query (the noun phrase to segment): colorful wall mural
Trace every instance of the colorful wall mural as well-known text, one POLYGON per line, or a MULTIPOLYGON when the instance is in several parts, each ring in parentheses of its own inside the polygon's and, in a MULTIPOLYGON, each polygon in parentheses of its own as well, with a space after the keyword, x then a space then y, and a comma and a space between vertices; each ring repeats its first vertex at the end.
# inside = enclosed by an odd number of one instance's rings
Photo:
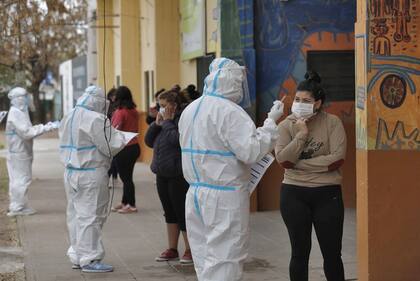
POLYGON ((419 13, 420 3, 415 0, 369 0, 365 11, 367 20, 365 24, 360 24, 356 35, 357 41, 361 42, 357 49, 365 55, 361 56, 358 74, 366 75, 366 78, 357 79, 357 89, 361 89, 357 99, 357 147, 361 149, 380 150, 420 150, 420 133, 419 129, 420 121, 420 98, 418 87, 420 83, 420 50, 418 46, 420 18, 419 13))
POLYGON ((270 107, 273 101, 283 94, 292 95, 298 82, 302 80, 306 70, 306 50, 327 50, 354 49, 353 35, 356 9, 356 0, 329 0, 305 0, 295 1, 265 0, 256 2, 256 29, 257 82, 257 90, 259 98, 259 104, 258 108, 260 119, 270 107))
MULTIPOLYGON (((286 95, 286 107, 290 108, 292 103, 297 84, 302 80, 307 69, 309 51, 345 51, 354 50, 354 25, 356 18, 356 0, 325 1, 317 0, 297 0, 291 1, 269 0, 262 1, 255 1, 255 46, 256 50, 257 76, 258 121, 263 121, 273 101, 286 95)), ((348 141, 347 158, 345 164, 342 168, 345 204, 350 207, 354 207, 356 202, 355 161, 355 104, 352 94, 350 99, 337 99, 333 96, 340 95, 338 87, 337 92, 327 92, 328 96, 333 101, 325 103, 325 110, 340 117, 343 122, 346 132, 348 141)), ((275 184, 271 186, 264 186, 264 192, 273 193, 279 186, 275 184)), ((276 171, 277 179, 273 179, 272 183, 281 182, 282 178, 282 171, 276 171)), ((321 73, 323 69, 314 69, 321 73)))
POLYGON ((219 1, 215 0, 206 0, 206 38, 207 42, 206 47, 206 52, 209 53, 216 53, 217 49, 218 33, 218 26, 220 10, 219 5, 219 1))
POLYGON ((220 2, 221 19, 220 23, 221 37, 221 55, 233 59, 241 65, 246 65, 248 82, 252 107, 248 112, 252 118, 256 118, 256 61, 254 43, 254 7, 253 0, 224 0, 220 2))

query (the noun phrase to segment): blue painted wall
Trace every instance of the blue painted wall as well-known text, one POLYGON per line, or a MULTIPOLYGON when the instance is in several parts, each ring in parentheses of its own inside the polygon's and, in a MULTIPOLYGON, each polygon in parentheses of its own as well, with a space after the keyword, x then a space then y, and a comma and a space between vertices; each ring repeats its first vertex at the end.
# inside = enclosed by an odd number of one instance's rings
POLYGON ((259 115, 263 116, 269 109, 281 90, 284 82, 290 76, 298 82, 303 79, 306 68, 306 61, 301 49, 306 37, 319 32, 346 33, 353 32, 356 15, 356 0, 292 0, 288 1, 272 0, 257 0, 255 4, 255 36, 257 93, 259 115))

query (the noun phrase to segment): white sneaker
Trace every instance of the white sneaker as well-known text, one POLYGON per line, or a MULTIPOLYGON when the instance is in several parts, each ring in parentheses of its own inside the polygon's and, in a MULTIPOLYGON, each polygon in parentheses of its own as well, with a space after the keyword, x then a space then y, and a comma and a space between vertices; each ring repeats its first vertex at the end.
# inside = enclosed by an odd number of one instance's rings
POLYGON ((100 261, 94 261, 96 262, 91 262, 91 263, 82 267, 82 272, 91 273, 101 273, 112 272, 113 270, 113 266, 99 262, 100 261))
POLYGON ((30 208, 24 208, 24 209, 17 211, 9 211, 7 214, 8 217, 23 216, 32 215, 36 213, 36 211, 34 209, 30 208))
POLYGON ((36 210, 33 209, 29 207, 25 208, 21 211, 24 215, 32 215, 36 214, 36 210))
POLYGON ((24 215, 21 211, 9 211, 7 214, 8 217, 12 217, 24 215))

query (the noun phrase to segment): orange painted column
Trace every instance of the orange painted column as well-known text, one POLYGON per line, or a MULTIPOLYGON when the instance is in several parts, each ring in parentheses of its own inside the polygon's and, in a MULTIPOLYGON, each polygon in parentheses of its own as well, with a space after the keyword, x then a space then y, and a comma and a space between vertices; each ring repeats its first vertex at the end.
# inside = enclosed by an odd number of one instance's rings
POLYGON ((356 149, 357 199, 358 281, 409 281, 420 280, 420 182, 419 178, 420 164, 420 50, 418 46, 420 33, 420 3, 416 0, 358 0, 355 41, 356 51, 356 149))

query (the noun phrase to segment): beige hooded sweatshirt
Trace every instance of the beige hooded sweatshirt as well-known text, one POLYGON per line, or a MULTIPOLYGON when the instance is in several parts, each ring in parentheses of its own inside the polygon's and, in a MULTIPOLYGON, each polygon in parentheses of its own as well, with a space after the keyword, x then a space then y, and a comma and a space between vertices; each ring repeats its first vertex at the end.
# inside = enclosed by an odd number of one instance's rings
POLYGON ((316 187, 341 184, 342 178, 339 169, 344 162, 346 150, 346 134, 342 122, 337 116, 321 111, 313 117, 307 123, 309 134, 305 135, 304 133, 298 131, 296 124, 296 117, 292 114, 279 124, 279 130, 280 136, 277 141, 275 148, 276 159, 285 169, 285 171, 283 183, 288 184, 307 187, 316 187))

